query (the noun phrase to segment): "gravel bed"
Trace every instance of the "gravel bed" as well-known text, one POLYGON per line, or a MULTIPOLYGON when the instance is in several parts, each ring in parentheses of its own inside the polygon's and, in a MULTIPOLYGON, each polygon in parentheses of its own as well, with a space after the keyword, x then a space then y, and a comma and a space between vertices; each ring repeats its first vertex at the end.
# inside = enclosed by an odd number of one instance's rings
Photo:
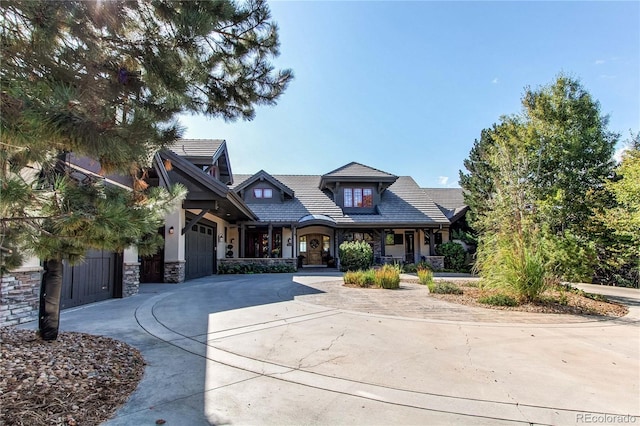
POLYGON ((135 389, 143 374, 145 363, 138 350, 122 342, 110 338, 73 332, 61 333, 56 341, 46 342, 38 338, 34 331, 17 329, 13 327, 2 327, 0 331, 0 416, 0 425, 98 425, 113 416, 117 408, 123 404, 135 389))

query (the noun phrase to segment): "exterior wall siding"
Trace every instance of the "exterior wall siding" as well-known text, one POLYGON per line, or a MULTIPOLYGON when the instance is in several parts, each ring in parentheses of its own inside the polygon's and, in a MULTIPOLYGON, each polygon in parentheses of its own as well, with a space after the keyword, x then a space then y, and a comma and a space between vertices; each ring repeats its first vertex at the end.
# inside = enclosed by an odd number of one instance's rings
POLYGON ((42 274, 42 267, 29 267, 19 269, 1 277, 0 282, 0 327, 20 324, 37 320, 39 307, 39 297, 42 274))

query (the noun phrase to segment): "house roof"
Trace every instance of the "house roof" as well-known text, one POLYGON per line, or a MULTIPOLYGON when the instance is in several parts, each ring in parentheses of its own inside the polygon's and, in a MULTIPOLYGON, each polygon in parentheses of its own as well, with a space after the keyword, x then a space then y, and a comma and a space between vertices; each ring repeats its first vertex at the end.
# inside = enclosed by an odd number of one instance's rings
POLYGON ((337 183, 346 182, 373 182, 378 184, 378 192, 381 193, 390 185, 394 183, 398 178, 397 176, 356 162, 352 162, 321 176, 319 185, 320 189, 333 188, 337 183))
POLYGON ((363 177, 370 178, 395 178, 396 176, 380 170, 356 162, 352 162, 345 165, 323 175, 322 178, 331 177, 355 177, 359 178, 363 177))
MULTIPOLYGON (((303 175, 274 175, 273 177, 295 191, 295 198, 281 203, 247 203, 248 207, 254 212, 261 222, 297 223, 304 225, 315 223, 320 218, 326 222, 334 222, 337 227, 392 226, 424 226, 430 224, 448 224, 449 220, 435 204, 422 190, 410 176, 398 177, 386 174, 397 180, 382 194, 378 208, 378 214, 344 214, 341 208, 333 200, 331 191, 320 189, 319 184, 323 176, 303 175)), ((237 190, 244 182, 252 177, 248 175, 236 175, 237 185, 232 189, 237 190)))
POLYGON ((223 184, 233 184, 233 177, 226 144, 226 141, 221 139, 179 139, 167 148, 171 151, 194 164, 203 165, 212 165, 217 162, 219 170, 219 179, 223 184))
POLYGON ((465 203, 463 190, 460 188, 421 188, 430 199, 434 201, 449 220, 453 222, 459 218, 468 208, 465 203))
POLYGON ((270 183, 275 187, 279 189, 285 194, 292 198, 293 198, 295 194, 293 190, 271 175, 263 170, 261 170, 248 178, 234 188, 235 192, 239 192, 245 189, 252 184, 259 181, 266 181, 270 183))
POLYGON ((225 185, 186 159, 167 149, 158 152, 154 158, 154 164, 162 185, 167 186, 177 183, 184 185, 188 190, 186 198, 183 202, 183 208, 201 209, 208 210, 213 214, 229 221, 246 220, 254 220, 258 217, 253 213, 239 196, 225 185), (171 169, 167 171, 163 160, 169 160, 171 164, 171 169))
POLYGON ((219 153, 221 147, 225 145, 225 140, 221 139, 178 139, 176 142, 168 147, 171 150, 182 157, 189 157, 212 158, 219 153))

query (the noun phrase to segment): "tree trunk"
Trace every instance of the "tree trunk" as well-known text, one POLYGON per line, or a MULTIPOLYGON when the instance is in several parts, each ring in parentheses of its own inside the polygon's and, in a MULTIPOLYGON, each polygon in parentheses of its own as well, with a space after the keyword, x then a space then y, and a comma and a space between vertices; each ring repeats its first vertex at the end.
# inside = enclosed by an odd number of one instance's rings
POLYGON ((58 334, 62 285, 63 264, 61 260, 50 259, 45 261, 44 266, 45 272, 43 275, 40 294, 39 327, 39 334, 42 339, 46 341, 56 340, 58 334))

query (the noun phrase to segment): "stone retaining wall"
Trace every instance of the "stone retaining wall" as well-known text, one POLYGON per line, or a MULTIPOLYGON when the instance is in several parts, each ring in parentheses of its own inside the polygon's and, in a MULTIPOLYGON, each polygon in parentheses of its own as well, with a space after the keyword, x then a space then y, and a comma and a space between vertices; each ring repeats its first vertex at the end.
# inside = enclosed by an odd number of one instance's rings
POLYGON ((39 307, 39 295, 43 269, 40 267, 34 267, 30 268, 21 268, 1 277, 0 282, 0 326, 6 326, 15 325, 37 320, 39 307))
POLYGON ((430 264, 433 268, 435 270, 440 270, 444 269, 444 256, 425 256, 425 258, 426 262, 430 264))

